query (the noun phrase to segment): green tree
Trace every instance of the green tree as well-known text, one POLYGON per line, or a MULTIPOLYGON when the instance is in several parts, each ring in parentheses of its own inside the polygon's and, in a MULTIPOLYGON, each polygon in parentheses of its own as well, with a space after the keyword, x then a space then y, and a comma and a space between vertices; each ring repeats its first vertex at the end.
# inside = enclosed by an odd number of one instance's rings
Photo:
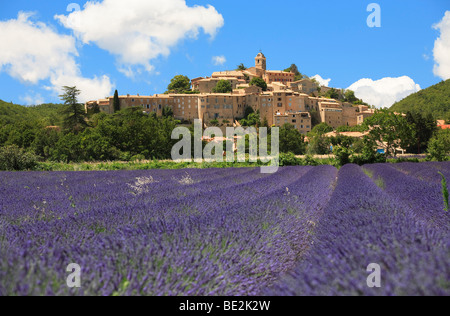
POLYGON ((166 118, 171 117, 175 116, 174 115, 173 109, 171 107, 165 106, 162 110, 162 116, 166 118))
POLYGON ((35 155, 22 149, 15 145, 11 145, 13 146, 0 147, 0 170, 7 171, 14 171, 33 170, 37 165, 39 158, 35 155))
POLYGON ((191 90, 191 83, 190 79, 186 76, 180 75, 178 75, 171 79, 171 82, 168 86, 168 91, 166 92, 170 93, 181 94, 191 90))
POLYGON ((260 87, 263 91, 267 91, 267 84, 262 78, 256 77, 250 81, 250 85, 252 86, 256 86, 260 87))
POLYGON ((333 128, 325 122, 324 122, 315 126, 310 133, 314 135, 323 135, 328 133, 333 132, 333 128))
POLYGON ((366 120, 364 124, 371 130, 367 137, 373 142, 384 148, 386 157, 391 156, 397 156, 396 148, 406 149, 413 139, 414 135, 414 126, 408 123, 407 119, 401 115, 397 115, 386 110, 380 110, 371 117, 366 120))
POLYGON ((247 119, 248 118, 250 114, 254 113, 254 109, 251 106, 247 106, 244 110, 244 119, 247 119))
POLYGON ((247 68, 242 62, 239 66, 238 64, 237 70, 239 71, 243 71, 247 70, 247 68))
POLYGON ((121 110, 120 101, 119 97, 118 90, 115 90, 113 102, 113 106, 114 112, 117 112, 121 110))
POLYGON ((243 126, 254 126, 258 127, 261 126, 261 123, 259 111, 255 112, 250 113, 246 118, 245 118, 240 121, 240 124, 243 126))
POLYGON ((325 97, 332 99, 334 99, 338 100, 340 98, 340 94, 339 93, 335 88, 331 88, 325 95, 325 97))
POLYGON ((220 80, 217 84, 215 88, 213 90, 214 93, 231 93, 232 91, 232 86, 230 81, 226 80, 220 80))
POLYGON ((346 90, 344 94, 344 99, 346 102, 353 103, 359 100, 358 99, 357 97, 356 99, 355 92, 351 90, 346 90))
POLYGON ((101 112, 98 103, 94 103, 93 108, 91 110, 91 115, 97 114, 101 112))
POLYGON ((63 126, 65 130, 71 132, 78 133, 88 126, 86 119, 87 114, 85 112, 82 104, 78 102, 78 96, 80 95, 81 91, 74 87, 63 86, 64 94, 60 95, 61 100, 64 101, 65 107, 62 112, 65 118, 64 119, 63 126))
POLYGON ((294 81, 297 81, 303 79, 304 77, 299 71, 298 66, 297 68, 296 64, 291 64, 291 66, 283 71, 287 72, 291 72, 295 74, 295 78, 294 81))
POLYGON ((280 129, 280 134, 279 132, 280 140, 280 152, 287 153, 292 153, 296 155, 301 155, 305 153, 306 149, 306 145, 304 141, 304 137, 293 125, 289 124, 284 124, 280 129))
POLYGON ((444 161, 449 159, 450 151, 450 129, 445 129, 447 130, 442 130, 438 131, 435 135, 430 141, 428 147, 428 156, 431 160, 438 161, 444 161))
POLYGON ((309 138, 311 139, 310 140, 307 149, 307 154, 310 155, 325 155, 330 153, 330 139, 320 134, 313 134, 314 136, 309 138))
POLYGON ((418 112, 408 112, 406 118, 409 124, 413 125, 414 136, 411 143, 408 147, 408 152, 419 154, 426 152, 428 147, 428 143, 433 136, 437 129, 437 122, 433 117, 431 113, 425 116, 418 112))
POLYGON ((214 119, 210 121, 210 125, 213 126, 219 126, 220 124, 220 122, 216 119, 214 119))

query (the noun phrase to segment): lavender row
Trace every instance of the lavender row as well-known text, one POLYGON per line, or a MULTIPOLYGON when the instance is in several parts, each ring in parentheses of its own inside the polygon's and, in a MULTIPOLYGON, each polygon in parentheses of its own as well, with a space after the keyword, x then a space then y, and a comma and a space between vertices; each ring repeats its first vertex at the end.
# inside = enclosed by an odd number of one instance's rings
MULTIPOLYGON (((2 239, 2 254, 1 262, 0 294, 100 294, 105 295, 122 294, 171 295, 189 294, 202 295, 236 295, 255 294, 261 290, 261 286, 271 283, 279 273, 294 265, 298 257, 304 252, 314 224, 332 192, 332 183, 336 177, 336 170, 330 166, 315 169, 298 167, 281 170, 279 176, 275 175, 254 184, 267 189, 254 191, 244 187, 234 190, 231 196, 239 202, 199 212, 189 212, 182 216, 170 216, 179 213, 178 203, 164 205, 158 204, 160 209, 146 209, 145 203, 132 209, 121 205, 116 208, 93 209, 76 217, 69 217, 60 221, 38 222, 22 225, 9 225, 2 239), (65 285, 65 266, 68 262, 78 262, 82 267, 86 282, 80 292, 70 292, 65 285), (97 230, 85 226, 91 214, 97 230), (317 202, 314 195, 321 191, 321 199, 317 202), (105 226, 99 225, 99 218, 103 218, 105 226), (107 222, 119 222, 112 225, 107 222)), ((206 204, 212 197, 218 202, 226 196, 204 194, 200 196, 185 197, 196 203, 202 199, 206 204)))
POLYGON ((397 170, 389 165, 381 164, 376 164, 363 167, 371 173, 373 180, 377 182, 380 187, 390 196, 399 200, 413 211, 415 219, 422 221, 431 227, 443 229, 449 231, 450 217, 448 213, 444 211, 444 202, 442 194, 442 188, 440 183, 432 183, 420 180, 397 170))
POLYGON ((442 230, 434 230, 414 219, 409 209, 387 194, 365 175, 359 167, 352 165, 347 165, 340 170, 338 184, 318 228, 313 247, 293 272, 287 274, 277 283, 263 294, 272 295, 443 295, 449 295, 450 255, 450 242, 448 234, 442 230), (379 264, 381 268, 381 288, 369 288, 367 281, 369 274, 366 270, 371 263, 379 264))
POLYGON ((441 184, 442 178, 439 172, 443 174, 448 180, 450 190, 450 162, 426 162, 421 164, 413 163, 403 163, 392 165, 397 169, 402 172, 406 174, 427 182, 434 184, 441 184))

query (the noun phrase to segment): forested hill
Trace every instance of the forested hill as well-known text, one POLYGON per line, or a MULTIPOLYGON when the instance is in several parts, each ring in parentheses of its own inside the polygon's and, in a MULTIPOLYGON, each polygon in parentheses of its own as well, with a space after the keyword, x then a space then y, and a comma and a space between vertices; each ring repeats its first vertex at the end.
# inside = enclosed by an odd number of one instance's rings
POLYGON ((450 80, 447 80, 411 95, 401 101, 394 104, 390 109, 393 111, 405 113, 409 111, 414 112, 420 112, 424 114, 432 114, 435 119, 450 120, 450 80))
POLYGON ((38 121, 48 126, 60 125, 62 121, 62 118, 60 114, 61 104, 44 104, 36 106, 27 107, 2 101, 0 99, 0 125, 2 126, 10 124, 13 124, 17 122, 26 121, 30 122, 34 121, 38 121))

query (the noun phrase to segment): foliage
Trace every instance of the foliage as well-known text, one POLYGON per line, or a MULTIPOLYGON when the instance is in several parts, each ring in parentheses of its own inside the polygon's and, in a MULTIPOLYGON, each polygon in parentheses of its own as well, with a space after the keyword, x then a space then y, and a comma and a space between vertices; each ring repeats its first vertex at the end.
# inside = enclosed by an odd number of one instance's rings
POLYGON ((408 148, 408 152, 417 154, 421 154, 422 152, 426 152, 428 147, 428 143, 436 131, 437 129, 437 123, 430 113, 426 116, 424 116, 418 112, 408 112, 406 118, 408 122, 413 128, 414 136, 408 148))
POLYGON ((210 121, 210 125, 213 126, 219 126, 219 121, 216 119, 214 119, 210 121))
POLYGON ((256 77, 250 81, 250 85, 260 87, 263 91, 267 91, 267 84, 262 78, 256 77))
POLYGON ((401 148, 406 149, 412 141, 414 134, 413 128, 402 115, 397 115, 386 110, 380 110, 373 116, 367 119, 364 124, 370 128, 370 133, 367 137, 374 143, 384 148, 386 156, 396 156, 397 154, 396 148, 401 148))
POLYGON ((78 102, 78 96, 80 95, 81 91, 74 87, 63 86, 64 94, 59 96, 63 102, 64 100, 65 107, 62 113, 64 116, 63 128, 67 131, 75 133, 78 133, 88 126, 86 120, 86 116, 87 116, 82 104, 78 102))
POLYGON ((314 135, 323 135, 328 133, 333 132, 333 128, 325 122, 324 122, 315 126, 310 133, 314 135))
POLYGON ((12 146, 0 147, 0 170, 7 171, 15 171, 32 170, 36 167, 38 163, 39 157, 33 154, 22 149, 15 145, 10 145, 12 146))
POLYGON ((220 80, 217 84, 215 88, 213 89, 213 93, 231 93, 232 91, 232 86, 230 81, 226 80, 220 80))
POLYGON ((350 158, 352 154, 352 153, 351 149, 343 146, 338 146, 333 149, 333 153, 335 156, 336 166, 341 167, 352 162, 350 158))
POLYGON ((338 90, 334 89, 336 88, 332 88, 326 92, 325 95, 326 98, 334 99, 338 100, 340 98, 340 94, 339 94, 338 90))
POLYGON ((0 99, 0 127, 21 122, 31 122, 34 124, 49 126, 59 126, 62 124, 63 118, 60 112, 64 105, 58 104, 44 104, 36 106, 23 106, 5 102, 0 99))
POLYGON ((121 110, 120 101, 119 97, 118 90, 115 90, 113 102, 113 106, 114 112, 117 112, 121 110))
POLYGON ((367 137, 363 141, 363 146, 361 152, 358 154, 353 155, 351 159, 352 163, 357 164, 361 166, 367 164, 382 163, 386 163, 387 159, 386 155, 381 154, 377 152, 377 143, 367 137))
POLYGON ((171 79, 171 83, 168 86, 168 93, 183 94, 187 91, 191 91, 191 83, 190 79, 186 76, 180 75, 178 75, 171 79))
POLYGON ((165 106, 164 108, 163 106, 162 112, 162 116, 166 118, 173 117, 174 115, 173 109, 171 107, 165 106))
POLYGON ((320 134, 315 134, 317 135, 311 134, 314 136, 309 136, 310 140, 307 149, 307 154, 312 155, 323 155, 330 154, 330 139, 320 134))
POLYGON ((442 190, 442 194, 444 202, 445 211, 448 212, 449 210, 449 192, 448 187, 447 180, 444 174, 440 172, 439 173, 442 178, 441 182, 442 190))
POLYGON ((244 71, 248 69, 247 68, 242 62, 240 65, 239 64, 236 70, 240 71, 244 71))
POLYGON ((344 99, 346 102, 353 103, 359 100, 358 99, 357 97, 356 99, 355 92, 351 90, 346 90, 344 94, 344 99))
POLYGON ((241 125, 247 127, 251 126, 255 126, 257 127, 261 126, 261 123, 259 111, 255 112, 253 112, 249 114, 246 118, 242 119, 240 122, 241 125))
POLYGON ((304 141, 304 137, 293 125, 289 124, 284 124, 280 129, 279 135, 280 137, 279 142, 280 140, 280 152, 285 153, 292 153, 296 155, 301 155, 305 153, 306 149, 306 145, 304 141))
POLYGON ((441 119, 444 120, 450 120, 450 80, 443 81, 435 85, 411 95, 393 105, 390 109, 392 112, 405 113, 409 111, 422 113, 425 116, 432 115, 435 120, 441 119))
POLYGON ((280 166, 297 166, 302 165, 302 160, 298 158, 291 152, 281 152, 279 156, 279 162, 280 166))
POLYGON ((298 81, 303 79, 304 77, 305 76, 301 74, 296 64, 292 64, 290 67, 284 70, 286 72, 291 72, 295 74, 295 76, 294 81, 298 81))
POLYGON ((247 106, 244 110, 244 119, 246 119, 250 116, 249 115, 254 113, 254 109, 250 106, 247 106))
POLYGON ((448 160, 450 152, 450 130, 441 130, 436 133, 434 137, 430 140, 428 148, 428 156, 431 160, 438 161, 443 161, 448 160))

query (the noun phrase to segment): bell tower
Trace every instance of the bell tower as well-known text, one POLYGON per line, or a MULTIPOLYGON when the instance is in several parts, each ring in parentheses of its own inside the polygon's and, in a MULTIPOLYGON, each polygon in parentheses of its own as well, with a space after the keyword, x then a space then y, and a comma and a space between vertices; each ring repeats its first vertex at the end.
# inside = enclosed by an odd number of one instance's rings
POLYGON ((255 68, 260 69, 264 71, 268 70, 266 65, 267 61, 266 58, 262 52, 261 52, 256 56, 255 61, 255 68))

